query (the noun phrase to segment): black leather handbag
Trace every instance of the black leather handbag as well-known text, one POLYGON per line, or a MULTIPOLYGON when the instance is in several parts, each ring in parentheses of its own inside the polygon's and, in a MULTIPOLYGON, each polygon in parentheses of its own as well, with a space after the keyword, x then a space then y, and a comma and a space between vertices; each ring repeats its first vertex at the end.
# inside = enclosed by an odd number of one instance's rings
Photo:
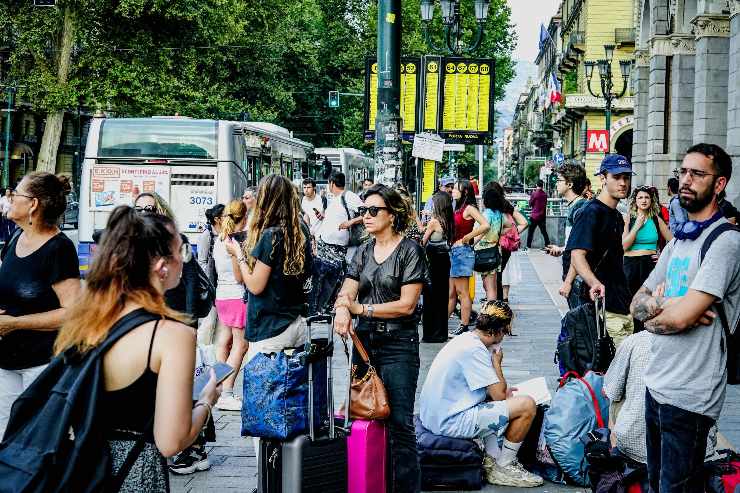
POLYGON ((474 271, 479 272, 489 272, 495 270, 501 263, 501 255, 498 246, 496 246, 475 251, 474 271))

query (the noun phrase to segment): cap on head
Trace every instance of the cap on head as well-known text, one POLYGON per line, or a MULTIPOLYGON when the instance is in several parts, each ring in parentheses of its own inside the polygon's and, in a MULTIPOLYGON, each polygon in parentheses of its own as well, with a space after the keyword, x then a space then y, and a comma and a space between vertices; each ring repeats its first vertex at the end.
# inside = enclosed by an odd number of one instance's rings
POLYGON ((445 187, 454 185, 454 184, 456 180, 453 178, 443 178, 439 181, 441 182, 441 186, 445 187))
POLYGON ((632 169, 632 165, 626 157, 616 154, 607 154, 601 162, 599 170, 594 176, 598 176, 607 173, 613 174, 614 175, 628 173, 635 176, 635 174, 632 169))

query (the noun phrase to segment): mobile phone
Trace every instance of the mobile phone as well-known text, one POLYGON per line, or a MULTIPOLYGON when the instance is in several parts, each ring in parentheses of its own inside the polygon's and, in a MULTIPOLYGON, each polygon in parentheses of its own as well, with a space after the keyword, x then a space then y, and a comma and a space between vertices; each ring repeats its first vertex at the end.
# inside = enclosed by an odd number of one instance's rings
POLYGON ((321 215, 320 211, 316 208, 313 208, 313 210, 316 216, 318 217, 322 216, 321 215))
MULTIPOLYGON (((210 379, 210 368, 199 375, 194 381, 192 399, 194 400, 198 400, 203 389, 208 383, 210 379)), ((212 366, 216 374, 217 385, 221 383, 235 371, 234 368, 227 364, 219 362, 212 366)))

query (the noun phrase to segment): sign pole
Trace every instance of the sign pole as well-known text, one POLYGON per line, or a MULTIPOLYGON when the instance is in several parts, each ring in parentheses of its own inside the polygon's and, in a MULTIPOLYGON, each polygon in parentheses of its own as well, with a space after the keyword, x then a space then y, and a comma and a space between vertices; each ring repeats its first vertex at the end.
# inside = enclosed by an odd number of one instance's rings
POLYGON ((9 168, 10 160, 10 145, 11 133, 12 115, 14 102, 15 88, 9 85, 6 89, 7 104, 5 128, 5 137, 4 156, 2 174, 2 186, 6 188, 10 186, 9 168))
POLYGON ((482 192, 484 185, 484 162, 485 146, 479 144, 478 148, 479 156, 479 174, 479 189, 482 197, 482 192))
POLYGON ((376 137, 375 152, 377 182, 391 185, 401 178, 401 166, 403 162, 402 149, 402 122, 400 116, 400 76, 401 22, 401 0, 378 0, 377 62, 378 73, 376 137))

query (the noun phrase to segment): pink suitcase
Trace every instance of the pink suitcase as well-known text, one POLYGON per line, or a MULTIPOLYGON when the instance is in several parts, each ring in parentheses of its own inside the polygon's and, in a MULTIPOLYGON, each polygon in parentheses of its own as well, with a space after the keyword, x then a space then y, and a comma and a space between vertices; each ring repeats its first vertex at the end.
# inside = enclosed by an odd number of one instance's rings
MULTIPOLYGON (((388 440, 386 427, 384 421, 356 419, 350 423, 345 420, 343 409, 338 415, 345 427, 349 424, 349 433, 347 437, 348 493, 385 493, 388 470, 388 440)), ((347 355, 349 368, 348 377, 348 385, 344 408, 346 409, 350 399, 351 365, 349 354, 351 354, 351 339, 345 342, 345 354, 347 355)))
POLYGON ((356 420, 351 423, 351 430, 347 440, 348 468, 348 493, 386 493, 387 464, 387 431, 384 422, 375 420, 356 420))

